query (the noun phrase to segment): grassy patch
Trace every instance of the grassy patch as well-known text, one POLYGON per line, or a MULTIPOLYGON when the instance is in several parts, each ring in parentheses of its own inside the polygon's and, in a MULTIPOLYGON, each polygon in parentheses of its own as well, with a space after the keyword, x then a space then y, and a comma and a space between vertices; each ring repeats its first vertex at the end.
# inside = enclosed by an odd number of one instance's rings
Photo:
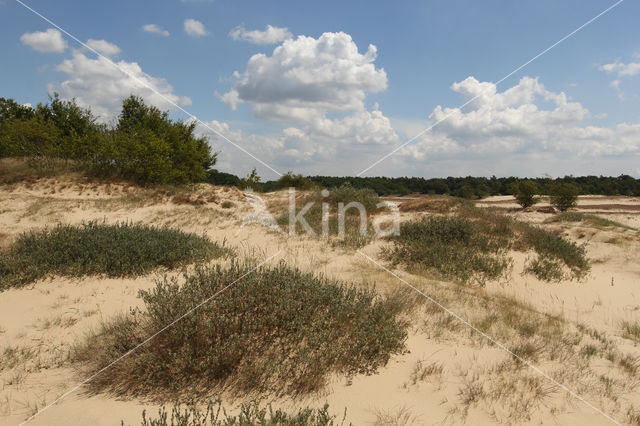
POLYGON ((525 272, 529 272, 543 280, 552 281, 559 281, 563 279, 581 279, 589 272, 590 268, 589 262, 586 256, 585 248, 554 234, 547 230, 538 227, 523 225, 520 243, 526 248, 532 249, 537 253, 537 257, 525 268, 525 272), (568 268, 568 272, 564 271, 568 268))
POLYGON ((372 290, 354 287, 287 267, 283 264, 273 267, 261 267, 251 273, 248 265, 233 264, 225 267, 218 265, 208 268, 198 268, 181 282, 177 278, 159 280, 155 288, 140 293, 147 309, 114 319, 106 324, 77 350, 76 359, 89 367, 85 374, 98 371, 206 299, 216 295, 212 299, 98 376, 90 383, 94 391, 107 391, 120 395, 142 395, 161 399, 174 397, 179 394, 202 395, 224 389, 239 393, 301 394, 321 389, 330 375, 372 374, 394 354, 403 352, 407 325, 400 317, 402 302, 395 298, 383 298, 372 290), (223 289, 233 282, 237 283, 220 293, 223 289))
POLYGON ((505 242, 485 232, 475 223, 462 217, 430 216, 418 221, 406 222, 401 224, 399 235, 391 238, 394 246, 384 251, 385 257, 397 264, 403 263, 415 272, 434 271, 443 278, 449 278, 464 282, 476 282, 481 284, 488 280, 500 277, 511 264, 507 256, 505 242))
POLYGON ((94 222, 89 222, 80 226, 60 225, 50 229, 38 230, 21 234, 7 252, 0 256, 0 289, 24 285, 52 274, 76 277, 86 275, 103 274, 109 277, 139 276, 145 274, 158 267, 174 268, 199 261, 203 261, 229 254, 229 250, 203 237, 164 227, 163 228, 129 223, 120 223, 111 225, 94 222))
POLYGON ((35 182, 37 179, 72 174, 81 171, 81 167, 73 161, 54 158, 42 157, 34 157, 32 158, 0 158, 0 184, 13 184, 21 182, 35 182))
POLYGON ((230 415, 222 407, 220 401, 208 403, 206 407, 201 408, 190 406, 173 406, 169 412, 164 406, 159 409, 157 418, 148 418, 146 412, 143 410, 141 426, 233 426, 257 425, 272 426, 331 426, 339 424, 344 424, 344 418, 341 423, 337 422, 335 417, 328 412, 328 405, 318 409, 303 408, 294 413, 288 413, 280 409, 274 410, 271 405, 261 407, 257 402, 241 404, 239 415, 230 415))
POLYGON ((525 271, 534 274, 544 280, 559 280, 565 278, 581 278, 590 270, 584 248, 566 240, 546 230, 520 222, 491 209, 462 208, 453 216, 427 216, 418 220, 401 223, 400 235, 391 237, 392 246, 383 250, 383 255, 395 264, 402 264, 414 272, 423 273, 435 273, 439 278, 451 279, 465 283, 472 282, 483 285, 487 280, 498 279, 507 273, 512 263, 508 250, 533 250, 537 256, 527 267, 525 271))
POLYGON ((451 212, 460 207, 469 207, 474 204, 470 201, 465 199, 443 195, 441 196, 427 196, 416 199, 403 202, 399 206, 399 210, 403 212, 424 212, 442 213, 442 214, 451 212))
POLYGON ((622 321, 620 325, 623 333, 622 336, 625 338, 636 341, 636 342, 640 342, 640 324, 636 321, 622 321))
POLYGON ((617 227, 627 229, 636 229, 621 223, 595 215, 576 212, 563 212, 549 218, 544 221, 546 223, 551 223, 570 222, 568 223, 582 222, 583 224, 598 228, 613 227, 617 227))

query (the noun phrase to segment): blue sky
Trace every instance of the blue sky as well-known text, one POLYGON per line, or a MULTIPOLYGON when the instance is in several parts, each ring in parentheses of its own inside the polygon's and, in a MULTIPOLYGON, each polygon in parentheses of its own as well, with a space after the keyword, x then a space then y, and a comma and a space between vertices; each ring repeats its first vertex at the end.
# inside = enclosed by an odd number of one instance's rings
POLYGON ((496 87, 490 85, 614 3, 600 0, 473 1, 469 0, 394 2, 351 1, 335 2, 195 0, 127 1, 96 2, 28 0, 24 2, 85 43, 92 39, 104 54, 163 94, 159 96, 63 34, 13 0, 0 0, 1 96, 32 104, 45 101, 50 90, 92 106, 107 122, 115 116, 120 98, 132 92, 165 109, 170 109, 175 118, 189 118, 163 99, 168 98, 205 122, 197 129, 210 137, 213 147, 221 152, 219 168, 242 175, 255 166, 266 180, 277 176, 220 137, 228 138, 280 172, 291 170, 307 174, 355 175, 425 128, 443 120, 430 131, 366 172, 366 175, 405 175, 428 176, 466 175, 640 174, 640 34, 638 30, 639 2, 627 0, 496 87), (476 95, 476 100, 460 110, 459 106, 476 95), (153 23, 156 33, 142 28, 153 23))

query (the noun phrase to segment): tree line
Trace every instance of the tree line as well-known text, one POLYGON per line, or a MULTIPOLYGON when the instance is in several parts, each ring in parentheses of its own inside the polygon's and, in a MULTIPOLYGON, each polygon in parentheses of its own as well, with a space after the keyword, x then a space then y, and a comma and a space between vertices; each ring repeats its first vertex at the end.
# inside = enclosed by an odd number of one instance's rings
POLYGON ((11 99, 0 98, 0 158, 15 157, 34 159, 58 159, 71 161, 79 165, 83 171, 96 177, 126 179, 142 184, 183 184, 205 180, 216 161, 216 154, 212 152, 207 138, 195 135, 195 124, 170 119, 167 112, 145 104, 141 97, 131 96, 123 101, 120 113, 112 126, 100 123, 90 109, 81 107, 73 100, 62 100, 56 94, 45 104, 39 104, 35 107, 19 104, 11 99))
MULTIPOLYGON (((83 171, 96 177, 125 179, 141 184, 183 184, 197 182, 208 182, 219 185, 227 185, 267 192, 292 186, 304 189, 320 187, 332 189, 347 184, 357 188, 370 188, 380 195, 432 194, 449 195, 471 199, 504 194, 514 194, 514 188, 522 179, 514 177, 458 177, 436 178, 404 177, 362 177, 306 176, 289 173, 274 181, 263 182, 254 169, 246 178, 213 169, 217 154, 213 152, 206 137, 195 135, 195 123, 171 119, 168 112, 146 104, 140 97, 131 96, 123 100, 120 112, 112 125, 100 123, 90 108, 83 108, 73 100, 62 100, 55 93, 48 102, 34 107, 20 104, 11 99, 0 98, 0 158, 13 157, 69 160, 81 166, 83 171)), ((549 195, 561 184, 571 184, 581 194, 623 195, 640 196, 640 180, 626 174, 615 177, 599 176, 568 176, 554 179, 546 177, 528 179, 535 187, 538 194, 549 195)))

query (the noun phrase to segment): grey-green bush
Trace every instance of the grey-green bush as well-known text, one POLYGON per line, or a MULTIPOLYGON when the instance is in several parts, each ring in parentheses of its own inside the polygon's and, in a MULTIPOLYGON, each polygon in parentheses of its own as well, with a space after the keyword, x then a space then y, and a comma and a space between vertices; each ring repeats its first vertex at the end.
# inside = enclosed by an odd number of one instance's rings
POLYGON ((140 276, 158 267, 173 268, 230 254, 230 250, 204 237, 165 227, 156 227, 131 223, 106 224, 93 221, 78 226, 68 225, 59 225, 49 229, 31 231, 21 234, 6 253, 0 254, 0 289, 24 285, 52 274, 67 276, 100 275, 111 277, 140 276))
POLYGON ((186 274, 183 279, 166 278, 159 280, 154 289, 139 292, 146 308, 107 323, 78 350, 74 358, 87 366, 86 375, 98 371, 192 309, 197 308, 92 380, 90 385, 94 391, 106 391, 121 395, 134 395, 167 399, 183 394, 192 396, 207 395, 224 389, 241 394, 261 392, 283 395, 301 394, 321 389, 332 374, 371 374, 387 363, 391 355, 403 352, 407 325, 399 316, 403 307, 399 299, 382 297, 372 290, 360 288, 290 268, 283 264, 271 267, 263 266, 252 271, 251 266, 234 262, 229 266, 216 265, 186 274))

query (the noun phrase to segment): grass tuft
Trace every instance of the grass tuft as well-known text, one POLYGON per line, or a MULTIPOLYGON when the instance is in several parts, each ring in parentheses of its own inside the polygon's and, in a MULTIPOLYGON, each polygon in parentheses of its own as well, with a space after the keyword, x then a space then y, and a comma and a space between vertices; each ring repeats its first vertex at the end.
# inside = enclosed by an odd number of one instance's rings
MULTIPOLYGON (((329 426, 338 425, 335 417, 329 413, 327 404, 322 408, 315 409, 309 408, 303 408, 294 413, 288 413, 279 409, 274 410, 270 404, 262 408, 257 402, 241 404, 239 415, 230 415, 224 410, 220 401, 207 403, 206 408, 200 409, 196 407, 176 405, 169 412, 164 406, 159 409, 157 418, 147 418, 146 410, 142 412, 142 426, 238 426, 253 425, 276 426, 329 426)), ((344 424, 344 420, 340 424, 344 424)))

